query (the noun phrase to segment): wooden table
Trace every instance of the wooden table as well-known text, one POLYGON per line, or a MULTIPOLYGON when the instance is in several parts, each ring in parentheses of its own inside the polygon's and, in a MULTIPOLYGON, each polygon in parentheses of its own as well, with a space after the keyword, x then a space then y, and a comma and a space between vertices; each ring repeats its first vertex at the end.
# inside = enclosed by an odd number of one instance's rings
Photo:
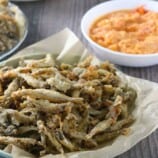
MULTIPOLYGON (((103 0, 41 0, 37 2, 21 2, 17 3, 21 8, 24 12, 28 18, 29 22, 29 33, 27 38, 21 48, 23 48, 33 43, 53 34, 57 32, 66 27, 68 27, 73 31, 75 32, 78 37, 82 40, 85 45, 86 46, 91 50, 81 34, 80 25, 81 19, 84 14, 88 9, 97 4, 101 2, 103 2, 103 0)), ((148 137, 136 145, 131 149, 125 153, 117 157, 118 158, 158 158, 158 130, 152 134, 148 137)), ((120 67, 121 70, 130 75, 133 76, 142 78, 156 82, 158 82, 158 66, 151 66, 153 67, 141 68, 136 68, 120 67)))

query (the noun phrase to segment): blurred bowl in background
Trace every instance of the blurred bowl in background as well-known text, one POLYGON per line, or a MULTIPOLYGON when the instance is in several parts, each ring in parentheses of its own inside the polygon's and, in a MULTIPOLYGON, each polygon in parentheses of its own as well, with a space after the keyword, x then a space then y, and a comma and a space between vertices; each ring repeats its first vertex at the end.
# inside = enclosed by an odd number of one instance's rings
POLYGON ((25 15, 20 8, 16 5, 12 3, 9 3, 9 7, 8 5, 10 11, 13 13, 14 13, 13 17, 17 23, 19 30, 20 37, 19 38, 18 42, 11 49, 2 53, 0 53, 0 61, 4 60, 5 59, 9 56, 13 54, 20 46, 24 41, 28 33, 28 21, 25 15))

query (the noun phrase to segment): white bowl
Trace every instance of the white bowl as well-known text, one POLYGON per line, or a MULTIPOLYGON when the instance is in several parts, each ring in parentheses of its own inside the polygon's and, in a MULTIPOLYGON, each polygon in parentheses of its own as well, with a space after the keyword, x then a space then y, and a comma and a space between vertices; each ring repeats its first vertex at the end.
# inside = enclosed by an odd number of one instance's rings
POLYGON ((20 33, 20 38, 19 40, 11 49, 4 52, 1 52, 0 55, 0 62, 8 57, 14 53, 15 53, 15 51, 19 48, 26 38, 28 33, 28 20, 22 10, 16 5, 12 3, 9 3, 9 8, 14 14, 14 18, 16 21, 18 25, 20 33))
POLYGON ((153 11, 158 12, 158 2, 149 0, 133 0, 129 1, 125 0, 116 0, 114 1, 110 1, 102 3, 94 7, 87 11, 85 15, 83 17, 81 23, 81 30, 84 36, 88 41, 92 47, 94 51, 94 55, 96 55, 99 59, 104 60, 108 60, 116 64, 125 66, 136 67, 142 67, 149 66, 153 65, 158 64, 158 53, 152 54, 147 54, 143 55, 134 54, 136 55, 131 54, 123 53, 111 50, 103 47, 93 41, 89 36, 89 29, 94 20, 104 14, 118 10, 127 9, 133 9, 140 6, 143 6, 148 9, 153 11))

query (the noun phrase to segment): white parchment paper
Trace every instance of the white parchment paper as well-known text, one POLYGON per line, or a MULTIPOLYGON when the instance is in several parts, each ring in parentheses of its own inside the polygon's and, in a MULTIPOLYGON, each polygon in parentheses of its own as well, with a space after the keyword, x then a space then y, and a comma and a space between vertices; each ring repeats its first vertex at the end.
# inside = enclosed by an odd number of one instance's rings
MULTIPOLYGON (((119 136, 113 143, 109 145, 96 150, 87 151, 71 153, 64 155, 66 156, 60 155, 47 155, 42 158, 59 158, 63 157, 72 158, 111 158, 116 156, 128 150, 133 146, 146 137, 152 133, 158 126, 158 84, 148 81, 137 78, 131 77, 119 71, 118 70, 118 74, 123 81, 123 82, 128 83, 129 86, 134 88, 137 92, 138 96, 136 102, 136 106, 133 112, 133 114, 136 119, 135 123, 131 127, 132 133, 128 136, 119 136)), ((77 63, 79 62, 88 55, 88 51, 84 47, 77 37, 68 29, 64 29, 64 30, 52 36, 29 47, 23 50, 11 59, 0 64, 0 66, 5 65, 12 65, 16 66, 19 60, 22 56, 26 58, 39 58, 43 57, 43 54, 50 53, 58 60, 61 62, 72 63, 77 63)), ((34 157, 30 154, 10 144, 5 151, 9 152, 13 158, 29 158, 29 157, 33 158, 34 157)), ((94 62, 98 62, 97 58, 94 62)))

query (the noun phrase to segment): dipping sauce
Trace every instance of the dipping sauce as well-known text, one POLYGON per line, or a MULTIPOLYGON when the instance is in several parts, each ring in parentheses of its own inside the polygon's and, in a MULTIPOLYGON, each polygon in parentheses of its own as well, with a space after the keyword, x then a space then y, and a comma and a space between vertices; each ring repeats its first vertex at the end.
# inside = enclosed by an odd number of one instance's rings
POLYGON ((145 54, 158 53, 158 13, 153 11, 148 10, 143 7, 140 7, 135 9, 129 10, 121 10, 109 13, 104 15, 100 17, 96 20, 94 22, 91 26, 89 31, 89 35, 91 39, 100 45, 106 48, 124 53, 135 54, 145 54))

